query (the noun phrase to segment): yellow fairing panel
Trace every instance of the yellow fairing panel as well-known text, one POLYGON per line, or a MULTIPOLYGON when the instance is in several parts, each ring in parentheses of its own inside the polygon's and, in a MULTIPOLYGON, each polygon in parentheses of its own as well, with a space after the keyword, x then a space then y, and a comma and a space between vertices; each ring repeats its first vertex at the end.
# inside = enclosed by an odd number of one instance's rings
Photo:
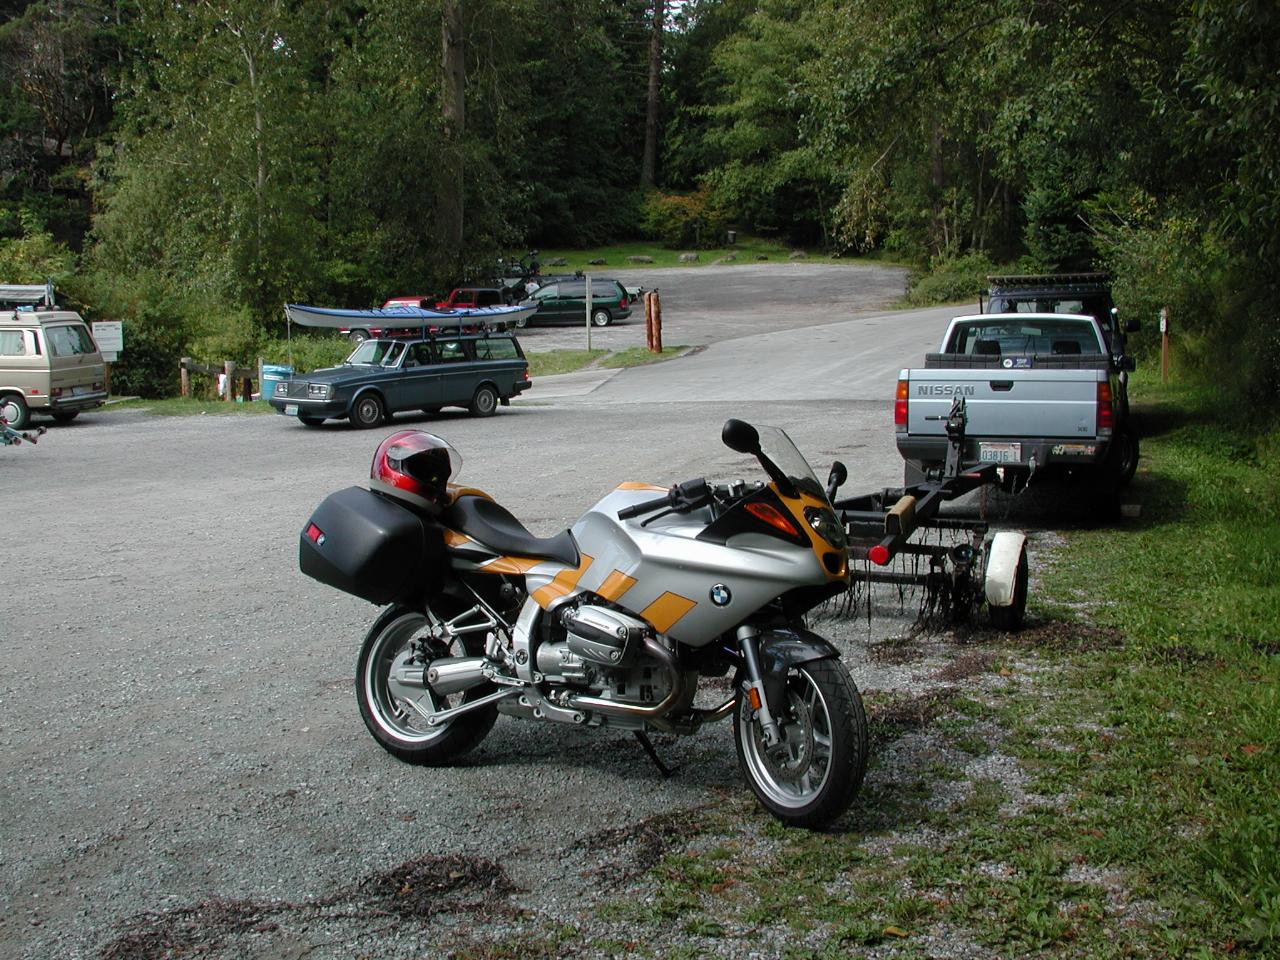
POLYGON ((536 590, 530 595, 544 610, 554 601, 572 593, 592 563, 593 558, 585 554, 581 554, 579 566, 575 569, 565 568, 555 575, 551 582, 536 590))
POLYGON ((500 557, 492 561, 483 564, 483 571, 487 573, 495 573, 523 575, 535 567, 546 562, 545 560, 517 557, 500 557))
MULTIPOLYGON (((818 509, 829 509, 829 503, 800 490, 798 500, 783 496, 778 492, 775 484, 770 484, 780 501, 785 504, 799 526, 809 537, 813 548, 820 562, 824 554, 835 552, 835 548, 830 545, 813 531, 804 515, 805 508, 811 507, 818 509)), ((833 573, 822 563, 822 568, 826 574, 828 581, 848 579, 847 552, 838 571, 833 573)))
POLYGON ((595 592, 605 599, 615 603, 620 597, 636 583, 636 579, 615 569, 606 578, 595 592))
POLYGON ((697 605, 695 601, 670 592, 666 592, 640 612, 641 617, 653 625, 659 633, 666 633, 683 617, 697 605))

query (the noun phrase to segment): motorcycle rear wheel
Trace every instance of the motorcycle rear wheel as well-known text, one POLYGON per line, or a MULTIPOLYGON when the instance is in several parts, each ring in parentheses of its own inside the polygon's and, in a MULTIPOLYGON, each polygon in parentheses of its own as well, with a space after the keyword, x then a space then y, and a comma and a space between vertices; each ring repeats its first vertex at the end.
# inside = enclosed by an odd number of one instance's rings
POLYGON ((832 658, 791 666, 786 676, 785 701, 774 717, 784 742, 772 750, 764 745, 761 730, 745 697, 741 699, 735 718, 735 740, 741 772, 762 805, 785 825, 817 829, 830 823, 846 810, 858 792, 864 776, 869 751, 866 718, 861 698, 845 667, 832 658))
MULTIPOLYGON (((492 691, 492 686, 486 683, 459 694, 440 696, 426 686, 410 686, 395 680, 394 671, 414 655, 413 641, 419 637, 428 623, 425 613, 405 607, 392 607, 377 620, 365 638, 357 662, 356 678, 357 698, 363 720, 376 741, 391 754, 408 763, 432 765, 450 762, 470 751, 482 741, 497 720, 496 705, 480 708, 433 727, 423 715, 474 700, 492 691)), ((483 653, 483 641, 473 634, 457 639, 447 653, 451 656, 477 656, 483 653)))

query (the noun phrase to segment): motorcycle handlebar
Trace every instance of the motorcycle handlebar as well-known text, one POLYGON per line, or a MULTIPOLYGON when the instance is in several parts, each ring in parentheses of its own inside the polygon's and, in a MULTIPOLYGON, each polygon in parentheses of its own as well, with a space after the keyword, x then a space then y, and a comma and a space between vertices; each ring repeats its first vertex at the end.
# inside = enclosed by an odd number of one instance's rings
POLYGON ((672 492, 668 493, 659 498, 619 509, 617 516, 621 520, 629 519, 665 507, 669 506, 673 503, 672 492))
POLYGON ((673 485, 664 496, 620 509, 617 515, 620 520, 625 520, 666 507, 674 510, 691 509, 704 503, 710 495, 710 489, 704 477, 673 485))

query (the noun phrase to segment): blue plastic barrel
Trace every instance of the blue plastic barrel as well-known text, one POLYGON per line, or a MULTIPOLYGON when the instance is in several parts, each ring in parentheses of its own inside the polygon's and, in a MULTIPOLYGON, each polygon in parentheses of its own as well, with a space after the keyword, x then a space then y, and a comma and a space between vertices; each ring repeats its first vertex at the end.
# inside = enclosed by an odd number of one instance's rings
POLYGON ((290 379, 294 371, 291 366, 283 365, 263 364, 261 382, 261 400, 268 400, 273 397, 278 383, 290 379))

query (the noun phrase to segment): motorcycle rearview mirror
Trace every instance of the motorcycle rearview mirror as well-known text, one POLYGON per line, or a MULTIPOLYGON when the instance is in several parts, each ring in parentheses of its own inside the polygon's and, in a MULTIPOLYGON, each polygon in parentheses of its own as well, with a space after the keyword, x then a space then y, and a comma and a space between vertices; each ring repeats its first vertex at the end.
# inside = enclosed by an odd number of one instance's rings
POLYGON ((761 451, 758 431, 750 424, 737 419, 730 419, 725 422, 722 431, 722 442, 734 452, 759 456, 761 451))
POLYGON ((725 422, 722 432, 722 440, 725 445, 736 452, 755 456, 765 471, 778 487, 783 496, 792 497, 797 496, 794 484, 764 453, 761 447, 759 433, 755 427, 743 421, 731 418, 725 422))
POLYGON ((840 486, 844 484, 848 477, 848 472, 846 467, 841 461, 837 460, 832 463, 828 477, 826 489, 828 499, 834 500, 836 492, 840 486))

